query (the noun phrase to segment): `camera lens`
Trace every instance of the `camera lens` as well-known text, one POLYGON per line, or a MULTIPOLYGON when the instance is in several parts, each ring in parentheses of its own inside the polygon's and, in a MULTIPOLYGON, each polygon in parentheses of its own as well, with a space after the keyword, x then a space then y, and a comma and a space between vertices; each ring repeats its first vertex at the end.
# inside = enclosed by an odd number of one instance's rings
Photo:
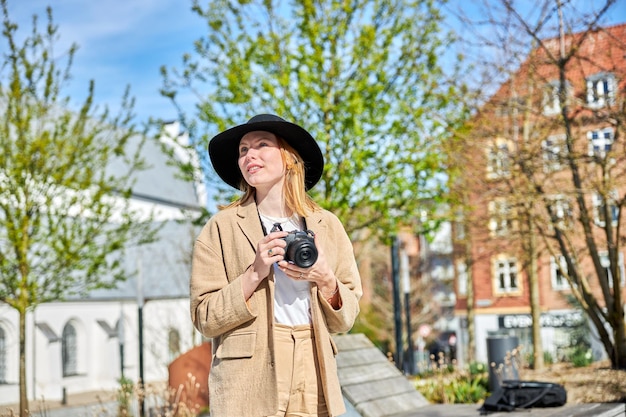
POLYGON ((288 254, 289 258, 292 259, 295 264, 303 268, 307 268, 313 265, 317 261, 318 253, 316 247, 311 243, 307 241, 299 241, 293 243, 289 249, 288 254))

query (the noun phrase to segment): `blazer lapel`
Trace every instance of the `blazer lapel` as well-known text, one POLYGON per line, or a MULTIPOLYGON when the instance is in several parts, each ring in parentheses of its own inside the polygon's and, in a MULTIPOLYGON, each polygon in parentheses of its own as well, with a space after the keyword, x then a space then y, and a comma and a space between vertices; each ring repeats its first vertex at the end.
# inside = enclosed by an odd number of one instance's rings
POLYGON ((313 231, 316 235, 319 234, 322 240, 326 240, 327 233, 326 235, 327 224, 323 220, 322 211, 316 211, 305 217, 306 228, 313 231))
POLYGON ((238 217, 237 222, 241 232, 245 235, 254 251, 256 252, 257 243, 262 239, 264 235, 256 204, 253 198, 251 198, 238 207, 237 212, 238 217))

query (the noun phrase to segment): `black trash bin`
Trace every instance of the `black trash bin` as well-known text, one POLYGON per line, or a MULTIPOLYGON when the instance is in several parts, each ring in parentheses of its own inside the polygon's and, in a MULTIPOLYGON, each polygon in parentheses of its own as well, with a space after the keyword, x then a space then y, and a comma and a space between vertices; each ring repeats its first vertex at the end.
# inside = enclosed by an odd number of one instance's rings
POLYGON ((511 361, 511 357, 519 346, 519 339, 515 336, 505 335, 487 336, 487 350, 489 373, 489 386, 491 393, 500 387, 501 380, 519 380, 518 361, 511 361), (510 360, 506 360, 508 355, 510 360))

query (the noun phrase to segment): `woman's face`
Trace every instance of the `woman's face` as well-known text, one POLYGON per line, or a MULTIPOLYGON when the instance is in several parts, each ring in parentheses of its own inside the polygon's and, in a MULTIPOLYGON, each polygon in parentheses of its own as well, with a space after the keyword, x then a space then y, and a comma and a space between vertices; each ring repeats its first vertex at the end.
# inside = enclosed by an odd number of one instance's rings
POLYGON ((239 146, 239 150, 238 165, 244 179, 249 185, 256 188, 257 190, 262 189, 268 190, 276 185, 282 186, 285 174, 285 169, 277 137, 272 133, 264 131, 254 131, 248 133, 241 138, 239 146))

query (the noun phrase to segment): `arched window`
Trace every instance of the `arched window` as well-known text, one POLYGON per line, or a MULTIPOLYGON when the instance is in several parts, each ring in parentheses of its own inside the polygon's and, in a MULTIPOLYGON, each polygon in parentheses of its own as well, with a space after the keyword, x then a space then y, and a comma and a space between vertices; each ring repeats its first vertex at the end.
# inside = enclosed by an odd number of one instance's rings
POLYGON ((0 326, 0 384, 7 384, 7 345, 6 334, 3 328, 0 326))
POLYGON ((71 323, 67 323, 63 329, 62 340, 62 358, 63 376, 69 376, 76 375, 78 370, 77 367, 77 333, 75 328, 71 323))
POLYGON ((170 329, 168 335, 168 349, 169 357, 170 361, 176 359, 180 353, 180 336, 178 330, 174 329, 170 329))

